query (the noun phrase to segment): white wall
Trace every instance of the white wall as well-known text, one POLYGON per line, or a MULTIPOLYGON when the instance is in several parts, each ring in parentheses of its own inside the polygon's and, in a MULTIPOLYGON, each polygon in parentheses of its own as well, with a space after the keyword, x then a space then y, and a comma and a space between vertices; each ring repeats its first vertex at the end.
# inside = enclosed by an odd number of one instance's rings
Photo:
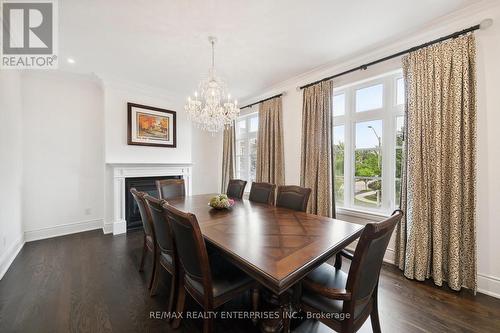
MULTIPOLYGON (((500 261, 498 257, 500 250, 500 243, 497 239, 500 234, 500 179, 496 174, 500 164, 500 144, 498 144, 498 129, 500 122, 500 62, 500 7, 498 2, 484 2, 472 6, 436 21, 424 29, 411 35, 401 36, 400 40, 358 55, 354 55, 348 59, 324 66, 271 87, 247 100, 244 104, 283 92, 287 92, 283 99, 284 142, 285 158, 285 179, 287 184, 298 184, 300 180, 300 160, 302 91, 298 91, 296 87, 327 76, 338 73, 396 52, 474 25, 486 18, 494 18, 494 24, 490 29, 476 32, 477 45, 478 89, 478 106, 477 223, 478 275, 479 290, 500 298, 500 261)), ((396 59, 370 68, 366 71, 354 73, 335 80, 334 85, 338 86, 373 76, 400 67, 400 61, 396 59)), ((351 214, 339 214, 338 218, 360 223, 365 220, 366 216, 351 214)), ((392 241, 386 257, 393 258, 394 252, 392 241)), ((380 217, 368 217, 376 221, 380 217)))
POLYGON ((192 159, 193 163, 192 172, 193 195, 200 194, 219 193, 222 174, 222 133, 215 134, 213 135, 200 129, 192 128, 192 159))
POLYGON ((24 243, 22 228, 22 207, 21 203, 22 191, 22 169, 23 165, 22 158, 22 125, 23 121, 22 112, 22 103, 20 77, 19 71, 0 71, 0 123, 1 127, 0 134, 0 182, 1 186, 0 191, 0 280, 24 243))
POLYGON ((23 160, 24 164, 23 175, 23 214, 25 237, 27 241, 62 234, 98 228, 102 227, 104 212, 104 157, 103 104, 102 91, 99 81, 88 76, 56 72, 26 71, 22 78, 23 110, 23 160))

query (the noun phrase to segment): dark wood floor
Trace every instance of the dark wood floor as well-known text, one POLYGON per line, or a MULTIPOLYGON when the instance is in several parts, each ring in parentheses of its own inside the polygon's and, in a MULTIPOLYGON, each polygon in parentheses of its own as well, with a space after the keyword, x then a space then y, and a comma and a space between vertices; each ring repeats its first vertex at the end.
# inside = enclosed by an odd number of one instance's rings
MULTIPOLYGON (((172 332, 166 320, 149 318, 152 311, 166 311, 167 295, 165 289, 160 289, 158 296, 149 298, 146 286, 147 274, 137 272, 140 255, 142 238, 140 231, 121 236, 103 235, 99 230, 73 235, 27 243, 0 283, 0 332, 172 332)), ((380 319, 383 332, 500 332, 500 300, 480 294, 474 296, 466 292, 458 293, 435 287, 430 283, 420 283, 405 279, 396 268, 388 265, 384 267, 381 278, 380 297, 380 319)), ((249 320, 219 320, 216 327, 219 332, 258 332, 249 320)), ((196 332, 201 326, 201 320, 184 320, 183 325, 177 332, 196 332)), ((244 310, 249 302, 249 296, 226 305, 225 310, 244 310)), ((187 306, 194 310, 200 310, 191 301, 187 306)), ((368 322, 361 331, 372 331, 368 322)))

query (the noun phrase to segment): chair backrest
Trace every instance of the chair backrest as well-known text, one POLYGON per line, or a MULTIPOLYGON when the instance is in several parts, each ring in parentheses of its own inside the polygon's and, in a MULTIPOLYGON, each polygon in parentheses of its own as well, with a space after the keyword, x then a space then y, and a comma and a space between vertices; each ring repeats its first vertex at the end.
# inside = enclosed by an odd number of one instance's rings
POLYGON ((403 215, 402 210, 397 210, 393 212, 392 216, 381 222, 377 223, 370 223, 366 225, 361 235, 356 248, 350 268, 346 286, 346 290, 351 292, 352 297, 350 301, 344 302, 344 311, 355 314, 360 312, 359 309, 361 309, 372 299, 373 293, 378 283, 379 276, 386 250, 395 226, 399 223, 403 215))
POLYGON ((270 204, 270 205, 274 204, 275 195, 275 191, 276 185, 262 182, 258 183, 257 182, 253 182, 250 189, 249 200, 255 202, 270 204))
POLYGON ((247 182, 247 181, 236 179, 231 179, 229 181, 226 193, 229 198, 238 199, 242 199, 247 182))
POLYGON ((156 186, 158 190, 160 200, 161 199, 168 200, 172 198, 185 196, 185 184, 184 179, 167 179, 163 180, 156 180, 156 186))
MULTIPOLYGON (((207 250, 198 222, 195 215, 191 213, 186 213, 179 210, 165 202, 162 205, 166 211, 175 240, 177 254, 183 273, 191 280, 202 285, 206 297, 213 297, 212 282, 207 250)), ((192 283, 187 278, 187 284, 192 283)))
POLYGON ((282 207, 304 212, 306 211, 309 199, 311 193, 311 189, 293 185, 288 186, 278 186, 276 204, 276 206, 282 207))
POLYGON ((170 254, 174 252, 174 241, 166 210, 163 208, 162 204, 166 202, 165 200, 159 200, 149 195, 145 195, 144 198, 149 208, 150 213, 155 232, 157 244, 162 252, 170 254))
POLYGON ((144 198, 147 193, 138 191, 135 188, 131 188, 130 191, 134 199, 137 204, 141 218, 145 234, 152 237, 154 236, 154 227, 152 223, 151 215, 148 207, 144 198))

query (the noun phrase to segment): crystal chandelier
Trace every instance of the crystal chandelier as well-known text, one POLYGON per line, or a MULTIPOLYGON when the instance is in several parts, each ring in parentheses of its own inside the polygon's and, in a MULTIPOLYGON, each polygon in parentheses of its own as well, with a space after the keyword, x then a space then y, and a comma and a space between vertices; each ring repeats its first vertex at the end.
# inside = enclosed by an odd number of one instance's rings
POLYGON ((208 37, 212 47, 212 64, 207 77, 200 82, 198 90, 194 92, 194 97, 188 97, 185 107, 187 113, 190 120, 194 122, 195 126, 204 130, 214 133, 231 126, 241 111, 237 106, 237 100, 231 100, 231 96, 227 93, 225 83, 215 74, 214 59, 214 45, 216 41, 216 37, 208 37))

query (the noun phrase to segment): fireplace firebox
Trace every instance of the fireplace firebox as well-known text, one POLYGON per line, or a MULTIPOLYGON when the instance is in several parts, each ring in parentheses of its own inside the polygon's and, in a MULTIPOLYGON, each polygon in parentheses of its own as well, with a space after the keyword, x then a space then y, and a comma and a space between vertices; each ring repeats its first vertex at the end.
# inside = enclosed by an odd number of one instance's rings
POLYGON ((125 214, 127 230, 135 230, 143 228, 141 218, 138 207, 130 191, 131 188, 136 188, 138 191, 145 192, 154 197, 158 197, 158 194, 156 186, 156 180, 173 179, 182 179, 182 176, 163 176, 161 177, 146 177, 130 178, 126 178, 125 183, 125 189, 126 193, 125 198, 125 214))

